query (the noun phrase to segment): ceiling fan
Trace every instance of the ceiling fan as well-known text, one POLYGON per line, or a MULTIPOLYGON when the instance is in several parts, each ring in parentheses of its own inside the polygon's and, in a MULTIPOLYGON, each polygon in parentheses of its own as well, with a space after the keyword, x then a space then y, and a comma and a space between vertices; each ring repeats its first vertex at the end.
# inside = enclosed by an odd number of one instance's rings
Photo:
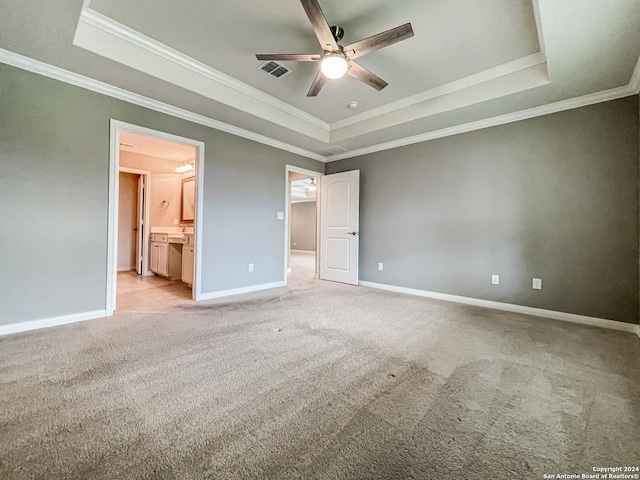
POLYGON ((320 69, 306 96, 316 97, 328 79, 338 79, 346 74, 363 82, 378 90, 385 88, 389 84, 359 64, 355 60, 363 55, 412 37, 414 33, 410 23, 391 29, 356 42, 343 47, 337 43, 344 37, 344 30, 338 26, 329 26, 317 0, 300 0, 323 50, 323 54, 257 54, 256 59, 263 61, 273 60, 291 61, 321 62, 320 69))

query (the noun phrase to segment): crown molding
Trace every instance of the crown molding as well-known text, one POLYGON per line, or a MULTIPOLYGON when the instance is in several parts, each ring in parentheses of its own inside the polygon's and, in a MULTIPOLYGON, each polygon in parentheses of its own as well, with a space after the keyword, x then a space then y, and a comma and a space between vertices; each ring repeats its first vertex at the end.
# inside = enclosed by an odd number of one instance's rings
MULTIPOLYGON (((228 95, 220 95, 215 98, 208 94, 213 99, 263 118, 266 116, 253 105, 246 103, 246 98, 257 101, 262 105, 278 111, 292 117, 292 122, 303 122, 318 130, 318 133, 299 131, 317 139, 326 141, 330 130, 330 124, 302 110, 192 58, 112 19, 90 9, 86 8, 81 13, 73 44, 94 51, 87 45, 82 45, 89 38, 94 41, 92 27, 108 35, 115 37, 144 50, 160 58, 186 69, 219 85, 228 88, 243 95, 245 99, 242 105, 236 105, 228 99, 228 95)), ((109 44, 104 44, 101 40, 95 39, 102 48, 109 48, 109 44)), ((280 118, 281 122, 286 119, 280 118)))
POLYGON ((88 8, 82 11, 81 19, 94 26, 148 50, 166 59, 174 62, 206 77, 269 105, 304 121, 312 124, 328 132, 331 128, 328 123, 312 115, 258 89, 238 80, 186 55, 105 16, 88 8))
POLYGON ((533 11, 535 20, 538 39, 540 51, 546 56, 546 46, 544 38, 540 9, 539 0, 532 0, 533 11))
POLYGON ((98 93, 159 112, 241 137, 282 150, 315 160, 324 161, 326 157, 290 144, 262 135, 177 107, 119 88, 97 80, 2 49, 0 49, 0 62, 18 68, 98 93))
POLYGON ((391 149, 473 131, 515 122, 577 108, 613 100, 633 95, 638 93, 637 88, 629 85, 573 98, 498 116, 429 132, 392 141, 378 144, 327 157, 325 162, 331 162, 391 149))
MULTIPOLYGON (((334 141, 330 133, 343 129, 339 136, 356 136, 379 129, 381 125, 361 123, 376 117, 382 118, 386 114, 411 107, 432 99, 490 82, 546 63, 545 54, 539 52, 402 99, 333 123, 329 123, 264 92, 219 71, 135 30, 89 8, 85 8, 81 13, 73 44, 105 57, 182 87, 247 113, 302 134, 327 143, 334 141), (351 132, 346 127, 356 124, 362 125, 351 132)), ((539 78, 534 75, 530 82, 519 89, 539 86, 539 78)), ((488 100, 476 92, 471 103, 488 100)), ((423 117, 432 114, 424 110, 423 117)), ((407 122, 416 118, 406 118, 407 122)), ((545 79, 548 80, 545 66, 545 79)))
POLYGON ((86 77, 0 48, 0 62, 28 71, 153 110, 251 140, 321 162, 332 162, 431 140, 510 123, 612 100, 638 94, 640 90, 640 57, 636 64, 629 83, 624 86, 494 117, 425 133, 329 156, 322 155, 201 115, 86 77))
POLYGON ((630 89, 632 90, 632 94, 636 94, 640 93, 640 56, 634 68, 629 84, 630 89))
POLYGON ((545 63, 547 59, 541 51, 533 54, 454 81, 401 99, 336 122, 330 125, 332 131, 347 127, 355 124, 430 100, 435 98, 440 97, 496 79, 526 69, 545 63))

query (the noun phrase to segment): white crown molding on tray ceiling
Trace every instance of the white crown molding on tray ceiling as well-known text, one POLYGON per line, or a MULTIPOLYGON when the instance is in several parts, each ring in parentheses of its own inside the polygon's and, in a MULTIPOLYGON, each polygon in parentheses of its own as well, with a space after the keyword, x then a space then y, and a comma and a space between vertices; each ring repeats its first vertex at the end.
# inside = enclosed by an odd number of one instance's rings
POLYGON ((89 8, 85 8, 81 13, 73 43, 80 47, 138 70, 280 126, 329 144, 389 127, 391 123, 395 125, 536 87, 548 82, 545 54, 539 52, 428 90, 331 124, 207 65, 89 8))
POLYGON ((633 95, 638 94, 638 85, 628 84, 628 85, 565 100, 485 119, 429 132, 396 140, 349 151, 344 153, 332 155, 325 158, 325 162, 330 162, 377 152, 459 134, 533 118, 604 102, 618 99, 633 95))
POLYGON ((73 85, 117 99, 175 117, 228 133, 267 145, 305 157, 320 161, 324 161, 326 157, 293 145, 277 140, 183 109, 108 84, 49 64, 2 49, 0 49, 0 62, 15 67, 69 84, 73 85))
POLYGON ((634 69, 628 86, 634 94, 640 94, 640 56, 634 69))
POLYGON ((380 116, 436 98, 440 97, 512 74, 546 63, 546 58, 542 52, 538 52, 478 73, 433 88, 398 100, 330 124, 333 131, 380 116))
POLYGON ((640 56, 635 66, 630 81, 627 85, 528 109, 442 129, 329 156, 322 155, 198 114, 143 96, 49 64, 5 50, 0 48, 0 62, 5 64, 115 98, 156 111, 222 131, 312 159, 324 162, 335 161, 454 135, 505 124, 626 97, 640 93, 640 56))
POLYGON ((244 83, 130 28, 86 7, 81 13, 73 44, 138 70, 251 114, 321 141, 328 142, 330 127, 328 123, 256 88, 244 83))

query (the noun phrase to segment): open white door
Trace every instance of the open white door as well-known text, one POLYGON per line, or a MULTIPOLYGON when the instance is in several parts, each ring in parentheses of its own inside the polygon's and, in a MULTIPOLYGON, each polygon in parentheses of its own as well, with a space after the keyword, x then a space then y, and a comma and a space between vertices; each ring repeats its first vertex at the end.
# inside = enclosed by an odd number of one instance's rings
POLYGON ((138 180, 138 203, 137 207, 136 244, 136 271, 139 275, 143 275, 143 263, 144 241, 146 233, 145 204, 146 198, 145 179, 145 175, 139 175, 138 180))
POLYGON ((359 169, 320 177, 320 279, 358 285, 359 220, 359 169))

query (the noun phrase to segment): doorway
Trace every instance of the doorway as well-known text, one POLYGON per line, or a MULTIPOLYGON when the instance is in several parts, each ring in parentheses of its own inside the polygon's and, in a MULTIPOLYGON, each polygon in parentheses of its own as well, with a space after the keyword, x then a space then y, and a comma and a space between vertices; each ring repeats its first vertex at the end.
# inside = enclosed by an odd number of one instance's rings
POLYGON ((319 212, 318 193, 319 178, 323 175, 322 173, 291 166, 286 166, 286 193, 287 209, 285 237, 285 278, 288 284, 299 286, 318 278, 317 260, 318 254, 318 231, 319 212))
POLYGON ((112 315, 114 311, 152 310, 192 299, 198 300, 201 295, 200 282, 201 275, 200 232, 199 225, 202 214, 202 167, 204 155, 204 143, 113 120, 112 119, 110 163, 107 292, 107 315, 112 315))
POLYGON ((148 243, 146 240, 150 214, 149 198, 151 171, 120 166, 119 171, 118 235, 117 272, 135 271, 139 276, 147 274, 148 243))

